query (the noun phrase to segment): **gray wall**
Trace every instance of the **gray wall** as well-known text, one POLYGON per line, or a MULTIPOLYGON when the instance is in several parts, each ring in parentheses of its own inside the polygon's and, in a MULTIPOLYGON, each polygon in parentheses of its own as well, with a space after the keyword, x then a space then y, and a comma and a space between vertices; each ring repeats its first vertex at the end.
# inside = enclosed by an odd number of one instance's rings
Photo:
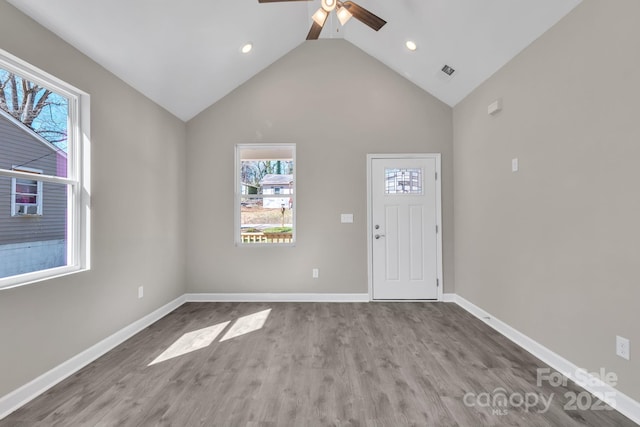
POLYGON ((184 275, 185 229, 183 211, 186 204, 185 189, 185 124, 156 105, 5 2, 0 0, 0 39, 2 48, 91 94, 92 156, 92 267, 90 271, 0 292, 0 396, 8 393, 184 293, 184 275), (145 286, 145 298, 137 300, 137 286, 145 286))
POLYGON ((474 92, 454 109, 455 193, 455 258, 456 292, 581 367, 593 371, 602 368, 619 374, 619 390, 640 401, 640 359, 636 343, 640 343, 638 265, 640 257, 640 197, 638 192, 640 147, 640 78, 640 2, 633 0, 587 0, 474 92), (615 335, 631 339, 631 362, 615 357, 615 335), (505 109, 495 116, 487 116, 487 105, 501 96, 505 109), (511 173, 511 158, 520 160, 520 172, 511 173))
POLYGON ((452 171, 452 112, 450 108, 347 42, 340 40, 320 40, 303 44, 189 122, 187 126, 188 140, 188 288, 190 292, 220 292, 367 293, 366 226, 366 153, 442 152, 443 184, 444 249, 445 291, 453 292, 452 171), (271 248, 235 248, 233 231, 233 204, 234 144, 253 142, 289 142, 297 144, 297 243, 295 247, 271 248), (340 224, 340 213, 354 213, 354 224, 340 224), (320 279, 311 279, 311 269, 320 268, 320 279))

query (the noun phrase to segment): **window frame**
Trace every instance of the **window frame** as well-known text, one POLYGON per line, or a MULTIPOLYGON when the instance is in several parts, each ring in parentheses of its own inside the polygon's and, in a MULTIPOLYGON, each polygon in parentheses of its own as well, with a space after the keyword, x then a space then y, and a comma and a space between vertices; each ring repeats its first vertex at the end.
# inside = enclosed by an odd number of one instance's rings
MULTIPOLYGON (((0 67, 53 91, 68 100, 67 153, 67 177, 41 174, 37 177, 40 185, 45 182, 65 185, 67 189, 67 255, 67 265, 16 275, 0 278, 0 290, 16 287, 90 269, 90 100, 90 96, 86 93, 54 76, 5 51, 0 48, 0 67)), ((0 168, 0 177, 5 178, 33 180, 33 173, 0 168)))
POLYGON ((296 143, 263 143, 259 144, 243 143, 241 144, 236 144, 234 148, 234 240, 235 246, 240 247, 254 248, 261 247, 292 247, 296 245, 297 237, 297 211, 296 207, 297 197, 297 171, 298 167, 296 157, 296 143), (292 153, 291 160, 293 164, 293 184, 291 188, 291 193, 287 195, 292 199, 290 208, 292 211, 292 234, 290 242, 271 242, 265 243, 243 242, 241 236, 241 205, 242 199, 250 198, 253 199, 262 199, 271 197, 275 194, 264 194, 258 190, 258 194, 243 194, 243 184, 241 176, 242 168, 242 158, 241 154, 242 150, 252 150, 250 149, 263 150, 278 150, 289 149, 292 153))
MULTIPOLYGON (((35 204, 16 202, 18 180, 22 179, 14 177, 11 180, 11 217, 26 217, 43 216, 43 182, 33 176, 29 181, 36 181, 36 194, 35 192, 36 201, 35 205, 37 210, 36 214, 22 214, 17 211, 17 206, 24 205, 32 206, 35 204)), ((42 175, 43 170, 25 167, 19 167, 14 165, 11 170, 30 173, 34 175, 42 175)), ((25 178, 24 181, 28 181, 25 178)))

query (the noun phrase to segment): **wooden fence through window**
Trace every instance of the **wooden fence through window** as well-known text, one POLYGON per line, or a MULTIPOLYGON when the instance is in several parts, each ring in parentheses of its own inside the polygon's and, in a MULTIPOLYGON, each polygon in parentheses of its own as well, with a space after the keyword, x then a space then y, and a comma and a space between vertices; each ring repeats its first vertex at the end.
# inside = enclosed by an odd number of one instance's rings
POLYGON ((293 238, 292 233, 265 233, 260 232, 256 233, 241 233, 241 242, 244 243, 291 243, 293 238))

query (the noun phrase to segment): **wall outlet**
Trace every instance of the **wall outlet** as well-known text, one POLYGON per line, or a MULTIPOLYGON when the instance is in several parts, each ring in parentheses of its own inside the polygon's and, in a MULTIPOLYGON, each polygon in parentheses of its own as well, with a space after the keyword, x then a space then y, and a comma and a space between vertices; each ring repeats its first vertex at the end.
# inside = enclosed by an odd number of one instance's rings
POLYGON ((318 268, 314 268, 313 270, 312 268, 312 278, 317 279, 319 278, 319 270, 318 268))
POLYGON ((139 299, 143 298, 144 294, 144 291, 143 286, 139 286, 138 289, 138 297, 139 299))
POLYGON ((631 359, 630 358, 630 342, 628 339, 618 336, 616 336, 616 354, 621 357, 627 360, 631 359))
POLYGON ((353 214, 341 214, 341 223, 353 223, 353 214))

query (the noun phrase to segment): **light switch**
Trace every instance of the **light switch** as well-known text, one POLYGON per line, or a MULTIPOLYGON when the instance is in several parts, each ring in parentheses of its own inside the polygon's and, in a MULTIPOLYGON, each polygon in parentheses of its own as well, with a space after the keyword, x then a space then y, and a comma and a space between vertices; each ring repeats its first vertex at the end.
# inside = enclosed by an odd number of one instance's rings
POLYGON ((518 158, 513 158, 512 161, 512 172, 517 172, 519 169, 519 163, 518 158))
POLYGON ((341 223, 353 223, 353 214, 341 214, 341 223))

